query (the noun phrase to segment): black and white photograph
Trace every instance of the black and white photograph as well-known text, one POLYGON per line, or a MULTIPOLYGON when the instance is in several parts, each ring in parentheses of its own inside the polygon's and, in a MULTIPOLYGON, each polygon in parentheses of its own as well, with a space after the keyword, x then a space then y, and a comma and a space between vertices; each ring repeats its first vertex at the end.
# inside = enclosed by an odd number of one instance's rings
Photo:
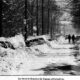
POLYGON ((2 0, 2 7, 1 20, 2 26, 0 26, 0 76, 44 76, 80 76, 80 0, 2 0))

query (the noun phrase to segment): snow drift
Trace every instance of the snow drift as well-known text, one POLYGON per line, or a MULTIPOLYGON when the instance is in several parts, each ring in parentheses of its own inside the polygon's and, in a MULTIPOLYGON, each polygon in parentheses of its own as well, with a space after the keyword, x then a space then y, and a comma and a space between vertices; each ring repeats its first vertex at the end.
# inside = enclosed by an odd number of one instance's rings
POLYGON ((15 37, 10 37, 6 38, 2 37, 1 36, 0 41, 5 41, 3 42, 7 41, 11 43, 15 48, 25 47, 25 43, 24 38, 22 34, 18 34, 18 35, 13 36, 15 37))
POLYGON ((42 57, 41 57, 34 55, 40 53, 38 52, 37 52, 34 50, 30 48, 28 48, 26 47, 24 39, 22 35, 20 34, 21 35, 17 35, 13 37, 9 38, 0 38, 0 41, 8 41, 12 43, 16 49, 14 50, 9 48, 5 48, 1 46, 0 47, 0 75, 43 75, 44 73, 44 71, 39 69, 44 68, 49 65, 53 63, 60 64, 58 63, 63 64, 69 64, 74 65, 78 64, 74 61, 76 61, 74 57, 72 56, 64 56, 60 57, 62 56, 57 56, 57 57, 53 55, 49 54, 46 55, 42 57))

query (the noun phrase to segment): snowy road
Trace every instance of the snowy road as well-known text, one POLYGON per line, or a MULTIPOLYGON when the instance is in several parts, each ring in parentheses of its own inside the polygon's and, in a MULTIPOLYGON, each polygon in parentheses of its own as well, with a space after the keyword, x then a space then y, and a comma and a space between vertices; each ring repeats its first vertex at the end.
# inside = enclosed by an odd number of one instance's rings
MULTIPOLYGON (((60 48, 61 49, 57 48, 53 49, 53 53, 39 54, 27 53, 25 49, 26 48, 21 49, 11 50, 12 49, 7 49, 3 50, 3 48, 1 53, 0 51, 0 75, 80 75, 80 52, 79 48, 80 49, 79 45, 74 45, 74 47, 70 49, 66 48, 68 49, 60 48)), ((71 45, 67 44, 65 46, 69 45, 69 46, 71 45)), ((64 46, 64 45, 65 44, 61 45, 64 46)), ((1 47, 0 50, 1 52, 1 47)))
POLYGON ((54 75, 52 76, 57 75, 80 75, 80 60, 79 62, 80 58, 79 55, 80 57, 80 50, 78 49, 80 49, 78 45, 75 45, 73 49, 57 49, 57 48, 53 51, 57 54, 53 55, 55 54, 40 55, 37 56, 40 57, 40 62, 39 62, 40 64, 42 59, 42 62, 47 63, 48 63, 47 66, 44 67, 39 69, 32 69, 35 71, 43 71, 43 74, 41 75, 54 75))
MULTIPOLYGON (((78 45, 77 48, 71 49, 71 50, 70 54, 73 54, 69 56, 68 54, 68 56, 66 55, 62 55, 55 57, 58 62, 54 63, 53 63, 49 65, 45 68, 42 68, 44 71, 45 72, 44 75, 54 75, 52 76, 57 75, 80 75, 80 48, 78 45), (73 51, 73 52, 72 53, 72 51, 73 51)), ((64 49, 64 54, 66 54, 67 53, 64 49)), ((62 51, 61 48, 60 50, 62 51)), ((54 59, 54 61, 55 61, 55 60, 54 59)))

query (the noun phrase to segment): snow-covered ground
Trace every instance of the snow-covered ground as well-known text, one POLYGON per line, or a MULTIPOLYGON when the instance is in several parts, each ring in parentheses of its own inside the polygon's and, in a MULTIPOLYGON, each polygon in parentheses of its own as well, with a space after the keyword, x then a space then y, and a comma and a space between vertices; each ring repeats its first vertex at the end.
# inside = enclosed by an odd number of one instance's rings
POLYGON ((61 36, 57 38, 57 40, 50 41, 50 43, 53 48, 57 48, 68 49, 72 47, 74 47, 74 45, 73 44, 69 44, 68 40, 64 38, 66 37, 63 36, 61 36))
POLYGON ((25 45, 25 43, 24 38, 22 34, 19 34, 13 37, 6 38, 2 37, 1 36, 0 41, 7 41, 11 43, 15 48, 24 47, 25 45))
MULTIPOLYGON (((22 35, 17 35, 17 36, 10 38, 5 39, 7 38, 0 39, 1 40, 3 41, 6 40, 10 42, 14 45, 15 49, 14 50, 9 48, 6 48, 6 49, 0 46, 0 75, 45 75, 45 68, 51 65, 54 67, 56 64, 56 67, 59 66, 69 65, 74 66, 72 65, 76 66, 80 63, 79 62, 78 63, 76 59, 73 55, 77 52, 79 52, 79 49, 78 51, 76 50, 66 48, 68 49, 53 49, 53 54, 51 53, 50 55, 48 51, 47 54, 44 54, 40 52, 36 51, 35 50, 31 48, 27 48, 25 44, 24 39, 22 35), (67 55, 68 53, 71 55, 67 55), (65 53, 66 55, 64 55, 65 53)), ((53 71, 55 70, 51 71, 51 74, 55 75, 53 74, 56 73, 56 75, 59 75, 58 72, 62 73, 60 74, 63 75, 63 72, 59 70, 57 71, 53 71)), ((73 46, 68 44, 65 46, 69 45, 70 47, 73 46)), ((60 44, 59 41, 57 45, 60 44)), ((78 59, 79 61, 79 56, 78 59)))

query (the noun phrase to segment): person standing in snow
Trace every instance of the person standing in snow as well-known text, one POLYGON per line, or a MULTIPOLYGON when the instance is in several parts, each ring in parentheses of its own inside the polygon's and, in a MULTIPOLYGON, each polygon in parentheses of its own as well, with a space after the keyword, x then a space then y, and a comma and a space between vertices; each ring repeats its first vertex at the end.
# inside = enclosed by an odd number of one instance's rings
POLYGON ((75 38, 76 40, 74 33, 72 36, 72 42, 74 45, 75 42, 75 38))
POLYGON ((69 44, 71 41, 71 35, 69 33, 68 38, 69 44))

